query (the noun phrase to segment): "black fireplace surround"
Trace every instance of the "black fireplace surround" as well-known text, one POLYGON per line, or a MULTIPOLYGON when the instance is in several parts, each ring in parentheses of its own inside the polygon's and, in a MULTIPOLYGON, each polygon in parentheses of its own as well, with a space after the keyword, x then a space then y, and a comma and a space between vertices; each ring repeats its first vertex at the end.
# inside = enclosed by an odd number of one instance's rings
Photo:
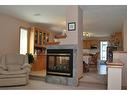
POLYGON ((47 70, 46 68, 47 72, 47 75, 64 76, 67 77, 72 77, 73 75, 73 49, 47 49, 47 70))

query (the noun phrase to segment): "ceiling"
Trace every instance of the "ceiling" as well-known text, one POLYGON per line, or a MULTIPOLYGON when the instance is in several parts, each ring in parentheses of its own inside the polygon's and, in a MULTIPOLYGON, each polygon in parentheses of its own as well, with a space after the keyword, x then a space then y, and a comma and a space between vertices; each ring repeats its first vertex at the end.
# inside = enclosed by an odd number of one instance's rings
POLYGON ((5 6, 1 5, 0 8, 0 13, 3 13, 14 17, 28 22, 34 24, 48 28, 50 30, 52 30, 56 32, 60 32, 64 30, 66 25, 65 26, 66 22, 65 24, 66 16, 66 7, 68 6, 62 6, 56 5, 58 6, 51 5, 47 6, 49 5, 3 5, 5 6))
POLYGON ((89 6, 84 5, 86 6, 81 6, 82 10, 83 8, 84 14, 84 31, 91 33, 96 36, 108 36, 114 32, 122 32, 123 22, 126 18, 127 20, 127 6, 117 5, 91 5, 92 6, 88 5, 89 6))
MULTIPOLYGON (((67 6, 65 4, 64 6, 60 5, 25 5, 21 6, 17 5, 0 5, 0 13, 12 16, 19 19, 26 21, 30 23, 39 25, 47 28, 55 32, 61 32, 65 29, 66 23, 66 10, 67 6)), ((127 16, 127 6, 117 5, 112 6, 110 5, 82 5, 81 8, 84 12, 84 32, 88 32, 92 34, 94 35, 92 36, 108 36, 112 33, 114 32, 118 32, 122 31, 122 25, 125 18, 126 20, 127 16)))

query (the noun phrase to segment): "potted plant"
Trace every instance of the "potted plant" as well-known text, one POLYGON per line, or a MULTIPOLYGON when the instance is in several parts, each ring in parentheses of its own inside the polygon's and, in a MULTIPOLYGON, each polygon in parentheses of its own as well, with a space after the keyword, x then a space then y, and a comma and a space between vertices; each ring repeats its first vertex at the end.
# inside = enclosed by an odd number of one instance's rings
POLYGON ((25 54, 28 56, 28 60, 29 64, 35 63, 34 62, 34 58, 32 54, 30 53, 25 54))

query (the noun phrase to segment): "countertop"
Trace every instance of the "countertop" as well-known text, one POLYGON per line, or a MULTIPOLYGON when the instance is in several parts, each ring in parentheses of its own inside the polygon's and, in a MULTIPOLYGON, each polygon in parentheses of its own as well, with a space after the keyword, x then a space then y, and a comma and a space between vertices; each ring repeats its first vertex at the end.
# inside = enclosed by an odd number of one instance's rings
POLYGON ((112 68, 110 67, 115 68, 115 67, 118 68, 124 67, 122 66, 124 65, 121 61, 117 60, 112 62, 107 62, 107 67, 108 67, 112 68))

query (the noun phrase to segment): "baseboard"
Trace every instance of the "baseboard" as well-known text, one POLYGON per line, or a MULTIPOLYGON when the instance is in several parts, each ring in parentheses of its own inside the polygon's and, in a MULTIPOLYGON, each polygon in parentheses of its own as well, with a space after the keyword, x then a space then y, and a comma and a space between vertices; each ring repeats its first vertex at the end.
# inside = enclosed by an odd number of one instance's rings
POLYGON ((44 81, 45 81, 45 77, 41 76, 30 75, 29 78, 29 79, 33 80, 44 81))
POLYGON ((122 86, 122 89, 125 90, 127 89, 127 86, 122 86))

